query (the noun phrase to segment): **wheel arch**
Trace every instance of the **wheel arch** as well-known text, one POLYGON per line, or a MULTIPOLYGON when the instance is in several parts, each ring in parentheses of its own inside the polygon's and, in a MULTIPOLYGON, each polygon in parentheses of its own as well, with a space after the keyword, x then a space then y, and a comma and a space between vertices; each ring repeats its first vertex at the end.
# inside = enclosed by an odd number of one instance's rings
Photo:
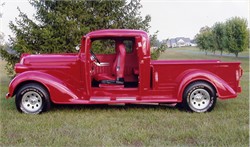
POLYGON ((20 82, 14 89, 13 94, 11 95, 15 96, 20 88, 27 84, 31 84, 32 83, 37 84, 43 87, 46 91, 50 98, 50 93, 47 86, 41 82, 34 80, 28 80, 26 81, 20 82))
POLYGON ((9 86, 9 92, 7 98, 12 97, 15 95, 16 95, 18 89, 24 85, 28 83, 37 83, 43 86, 47 91, 50 97, 50 100, 54 103, 71 103, 71 100, 74 99, 79 99, 80 96, 81 98, 81 93, 78 92, 78 89, 77 89, 71 85, 68 84, 63 81, 64 80, 58 79, 58 78, 46 73, 38 71, 27 71, 29 72, 25 72, 18 75, 12 80, 9 86))
POLYGON ((228 83, 223 80, 223 79, 212 73, 207 71, 199 70, 192 70, 184 72, 182 75, 179 76, 177 80, 179 84, 179 86, 177 92, 177 98, 180 103, 182 100, 182 98, 186 88, 191 84, 195 82, 201 81, 205 82, 213 87, 216 93, 216 96, 222 99, 231 98, 233 98, 237 96, 237 93, 230 87, 228 83))
POLYGON ((188 88, 189 86, 195 83, 204 83, 209 85, 214 91, 217 97, 217 90, 214 84, 211 82, 207 80, 202 79, 198 79, 193 81, 192 81, 188 83, 187 82, 187 86, 186 84, 185 87, 182 93, 182 96, 184 96, 185 92, 188 88))

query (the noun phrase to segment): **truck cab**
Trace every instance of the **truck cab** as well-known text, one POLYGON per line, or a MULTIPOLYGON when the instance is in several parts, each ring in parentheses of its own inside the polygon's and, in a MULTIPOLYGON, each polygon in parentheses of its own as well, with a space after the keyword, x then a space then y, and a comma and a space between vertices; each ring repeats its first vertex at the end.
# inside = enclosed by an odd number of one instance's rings
POLYGON ((82 37, 80 47, 79 53, 75 54, 43 54, 35 55, 23 54, 19 63, 15 64, 15 70, 17 75, 11 82, 9 86, 9 92, 6 96, 7 98, 16 96, 16 101, 17 110, 26 113, 36 114, 49 110, 51 103, 62 104, 136 104, 140 103, 175 104, 190 111, 199 112, 209 112, 214 108, 217 98, 226 99, 237 97, 237 93, 241 92, 240 81, 243 72, 239 62, 223 62, 219 60, 150 60, 150 41, 146 32, 140 30, 118 29, 112 29, 110 30, 99 30, 91 32, 82 37))
POLYGON ((86 56, 87 62, 82 62, 85 63, 85 70, 91 72, 86 72, 85 81, 91 81, 86 83, 86 88, 88 87, 89 91, 89 95, 93 98, 98 99, 98 95, 102 99, 105 93, 109 93, 111 101, 112 94, 115 97, 120 95, 124 95, 119 99, 123 99, 130 100, 136 100, 138 95, 142 94, 146 91, 150 89, 150 80, 142 80, 145 79, 150 79, 150 50, 149 39, 146 33, 142 31, 126 30, 117 30, 109 31, 106 30, 102 31, 96 31, 89 34, 83 37, 84 43, 82 43, 80 56, 86 56), (99 47, 104 53, 98 55, 95 51, 95 47, 99 47))

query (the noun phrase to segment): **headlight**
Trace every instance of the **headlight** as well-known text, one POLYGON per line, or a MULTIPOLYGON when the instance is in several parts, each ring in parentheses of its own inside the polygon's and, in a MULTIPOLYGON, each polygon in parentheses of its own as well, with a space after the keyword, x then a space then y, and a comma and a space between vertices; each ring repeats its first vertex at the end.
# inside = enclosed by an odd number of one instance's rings
POLYGON ((20 61, 20 64, 23 64, 24 63, 24 59, 23 57, 20 61))

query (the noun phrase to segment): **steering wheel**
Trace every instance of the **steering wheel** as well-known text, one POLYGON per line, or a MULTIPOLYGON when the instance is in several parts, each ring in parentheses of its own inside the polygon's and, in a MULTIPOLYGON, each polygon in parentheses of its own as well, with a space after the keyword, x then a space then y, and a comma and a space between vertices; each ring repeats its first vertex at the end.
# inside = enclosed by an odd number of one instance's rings
POLYGON ((96 56, 93 52, 94 51, 90 51, 91 55, 91 57, 93 57, 96 62, 100 64, 100 62, 96 56))

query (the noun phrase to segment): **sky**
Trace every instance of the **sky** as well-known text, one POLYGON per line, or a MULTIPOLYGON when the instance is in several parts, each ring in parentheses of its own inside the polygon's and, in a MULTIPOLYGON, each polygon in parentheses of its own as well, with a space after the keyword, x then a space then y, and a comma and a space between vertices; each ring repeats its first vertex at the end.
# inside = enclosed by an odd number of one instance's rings
MULTIPOLYGON (((248 20, 248 28, 250 28, 249 19, 249 0, 141 0, 142 7, 141 10, 141 15, 146 16, 147 14, 151 16, 151 20, 150 24, 151 26, 149 34, 152 34, 158 30, 158 39, 161 40, 170 38, 181 37, 188 37, 192 39, 199 31, 201 27, 206 26, 211 27, 214 23, 219 22, 224 22, 228 19, 232 17, 237 16, 245 18, 248 20)), ((15 21, 15 17, 18 17, 19 11, 18 13, 17 7, 18 7, 31 18, 34 15, 35 11, 33 7, 28 3, 28 0, 0 0, 0 4, 5 3, 4 7, 0 7, 0 12, 4 14, 0 20, 0 31, 4 33, 6 42, 8 40, 8 36, 13 35, 11 31, 8 26, 10 21, 15 21)))

